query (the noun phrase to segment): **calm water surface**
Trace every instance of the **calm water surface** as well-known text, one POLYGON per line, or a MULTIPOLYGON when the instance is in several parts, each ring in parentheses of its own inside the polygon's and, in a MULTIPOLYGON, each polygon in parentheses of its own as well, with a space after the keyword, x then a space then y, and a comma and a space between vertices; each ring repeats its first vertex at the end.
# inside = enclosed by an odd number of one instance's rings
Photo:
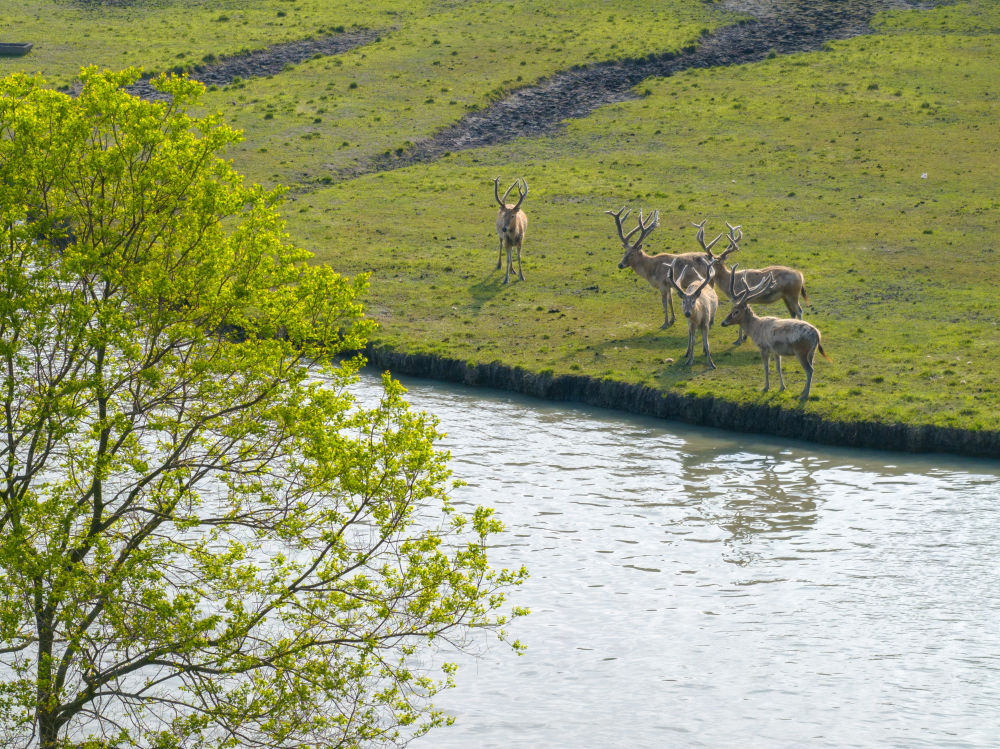
POLYGON ((411 403, 440 417, 455 474, 469 484, 454 494, 461 503, 493 505, 509 529, 491 556, 496 565, 529 567, 532 579, 513 595, 534 613, 516 623, 515 635, 529 646, 519 658, 502 646, 493 646, 479 659, 462 659, 456 687, 438 702, 459 721, 414 743, 419 748, 505 747, 999 747, 1000 736, 1000 514, 997 510, 1000 462, 840 450, 694 428, 491 392, 405 379, 411 403))

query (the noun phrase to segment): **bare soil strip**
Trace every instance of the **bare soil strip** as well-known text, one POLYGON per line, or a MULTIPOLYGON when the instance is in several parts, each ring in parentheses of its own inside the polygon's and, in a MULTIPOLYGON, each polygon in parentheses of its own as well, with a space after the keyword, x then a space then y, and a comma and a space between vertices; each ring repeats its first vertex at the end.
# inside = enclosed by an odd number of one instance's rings
MULTIPOLYGON (((360 29, 340 33, 276 44, 270 47, 241 54, 221 58, 217 63, 198 66, 189 76, 207 85, 226 86, 237 80, 271 76, 281 72, 289 65, 294 65, 321 56, 336 55, 376 41, 383 31, 360 29)), ((129 87, 130 93, 149 100, 166 100, 168 96, 153 88, 146 78, 129 87)))
POLYGON ((677 54, 666 53, 641 59, 602 63, 558 73, 536 85, 526 87, 417 143, 401 154, 382 155, 337 176, 342 180, 366 173, 390 170, 437 159, 449 152, 505 143, 521 137, 537 137, 555 132, 565 119, 585 117, 598 107, 638 97, 632 89, 647 78, 668 76, 686 69, 743 64, 758 61, 773 53, 786 54, 818 50, 827 42, 871 33, 869 22, 876 12, 888 9, 918 7, 918 3, 892 0, 729 0, 725 8, 754 16, 756 20, 725 27, 703 37, 700 44, 677 54))

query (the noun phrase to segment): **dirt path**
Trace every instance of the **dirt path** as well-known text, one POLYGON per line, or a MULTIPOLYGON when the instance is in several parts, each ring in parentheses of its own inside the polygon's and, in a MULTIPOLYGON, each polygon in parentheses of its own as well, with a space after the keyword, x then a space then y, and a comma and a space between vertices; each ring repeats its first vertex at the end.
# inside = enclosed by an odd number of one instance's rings
MULTIPOLYGON (((756 19, 721 28, 702 38, 699 45, 677 54, 667 53, 634 60, 601 63, 556 73, 444 128, 400 154, 379 155, 334 175, 340 180, 432 161, 450 152, 505 143, 520 137, 540 136, 556 131, 564 120, 584 117, 600 106, 636 98, 633 88, 648 77, 667 76, 686 69, 741 64, 759 61, 771 53, 783 54, 819 50, 825 42, 870 33, 869 21, 879 11, 896 8, 933 7, 937 0, 725 0, 722 7, 756 19)), ((268 48, 226 58, 195 70, 190 76, 209 85, 227 86, 237 78, 246 79, 278 74, 289 64, 296 64, 315 57, 338 54, 377 40, 382 32, 363 29, 274 45, 268 48)), ((165 98, 143 79, 130 88, 133 93, 149 99, 165 98)), ((298 187, 307 191, 321 184, 317 182, 298 187)))
MULTIPOLYGON (((236 78, 245 79, 274 75, 283 71, 286 65, 294 65, 318 56, 328 56, 342 53, 377 40, 382 32, 374 30, 362 29, 272 45, 267 48, 229 57, 223 57, 217 63, 200 66, 190 73, 190 77, 207 85, 225 86, 231 84, 236 78)), ((147 80, 140 80, 128 89, 133 94, 149 100, 164 100, 167 96, 152 87, 147 80)))
POLYGON ((820 49, 825 42, 870 33, 869 20, 879 11, 896 8, 932 7, 932 2, 917 3, 895 0, 727 0, 726 9, 754 16, 757 20, 726 27, 704 37, 696 48, 675 55, 670 53, 641 59, 598 64, 555 74, 536 85, 522 89, 419 142, 402 154, 377 157, 339 176, 345 179, 366 173, 389 170, 433 160, 448 152, 504 143, 518 138, 544 135, 557 130, 564 119, 585 117, 599 106, 637 98, 632 88, 648 77, 667 76, 686 69, 740 64, 759 61, 772 52, 786 54, 820 49))

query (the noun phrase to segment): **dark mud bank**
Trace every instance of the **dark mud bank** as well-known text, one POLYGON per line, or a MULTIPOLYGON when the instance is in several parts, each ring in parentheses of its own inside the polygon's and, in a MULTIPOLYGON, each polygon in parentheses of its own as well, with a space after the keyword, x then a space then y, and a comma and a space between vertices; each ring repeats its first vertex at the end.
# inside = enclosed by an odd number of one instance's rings
POLYGON ((738 432, 753 433, 842 447, 922 453, 946 453, 974 457, 1000 458, 1000 432, 982 432, 951 428, 868 422, 833 422, 798 410, 777 405, 741 404, 710 397, 693 397, 664 392, 655 388, 575 375, 553 375, 536 373, 499 363, 477 364, 426 354, 409 354, 370 344, 364 352, 370 366, 397 375, 417 376, 441 381, 488 387, 550 400, 577 403, 738 432))

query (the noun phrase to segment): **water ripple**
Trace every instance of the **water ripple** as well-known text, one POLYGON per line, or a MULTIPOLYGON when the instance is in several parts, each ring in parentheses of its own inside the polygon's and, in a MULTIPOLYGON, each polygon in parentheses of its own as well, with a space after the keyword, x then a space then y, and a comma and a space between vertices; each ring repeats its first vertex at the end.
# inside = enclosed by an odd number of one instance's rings
MULTIPOLYGON (((833 450, 631 418, 595 409, 574 409, 519 397, 407 380, 411 402, 439 416, 456 475, 468 483, 455 494, 456 503, 493 505, 509 530, 492 549, 494 564, 528 565, 533 578, 513 596, 534 611, 515 632, 530 648, 520 659, 498 648, 459 669, 457 689, 441 698, 440 706, 458 716, 458 724, 412 744, 416 747, 520 746, 709 747, 994 747, 1000 732, 1000 578, 994 568, 1000 556, 1000 465, 991 462, 833 450)), ((377 383, 366 379, 361 390, 372 392, 377 383)))

